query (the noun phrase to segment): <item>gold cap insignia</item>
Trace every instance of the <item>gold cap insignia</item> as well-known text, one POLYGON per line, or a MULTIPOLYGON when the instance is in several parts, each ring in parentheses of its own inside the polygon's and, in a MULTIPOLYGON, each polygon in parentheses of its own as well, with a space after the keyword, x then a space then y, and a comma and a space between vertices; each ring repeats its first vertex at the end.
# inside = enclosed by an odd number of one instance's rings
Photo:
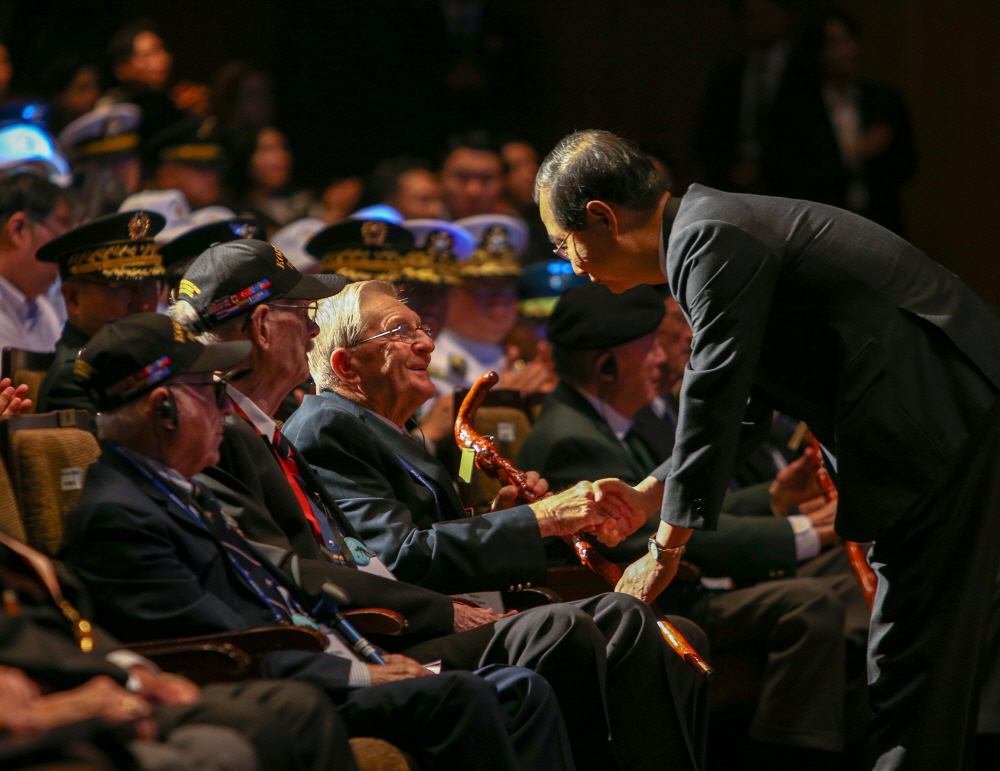
POLYGON ((454 242, 452 234, 445 230, 440 230, 429 233, 426 249, 429 253, 436 257, 446 256, 451 253, 454 242))
POLYGON ((84 379, 89 379, 95 370, 90 364, 81 358, 78 357, 75 361, 74 366, 74 373, 84 379))
POLYGON ((488 229, 483 240, 484 246, 486 251, 491 254, 497 254, 511 250, 507 229, 499 225, 494 225, 488 229))
POLYGON ((140 240, 145 238, 149 230, 151 223, 149 216, 142 212, 137 212, 130 220, 127 227, 130 239, 133 240, 140 240))
POLYGON ((193 297, 194 296, 201 293, 200 288, 187 279, 182 279, 179 285, 178 292, 180 294, 186 294, 193 297))
POLYGON ((367 220, 362 225, 362 235, 365 246, 380 246, 384 244, 388 231, 386 223, 378 220, 367 220))
POLYGON ((194 341, 197 339, 190 332, 188 329, 175 320, 171 319, 174 340, 177 342, 183 342, 194 341))
POLYGON ((276 267, 283 269, 291 269, 292 267, 288 260, 278 248, 272 247, 274 251, 275 255, 276 267))

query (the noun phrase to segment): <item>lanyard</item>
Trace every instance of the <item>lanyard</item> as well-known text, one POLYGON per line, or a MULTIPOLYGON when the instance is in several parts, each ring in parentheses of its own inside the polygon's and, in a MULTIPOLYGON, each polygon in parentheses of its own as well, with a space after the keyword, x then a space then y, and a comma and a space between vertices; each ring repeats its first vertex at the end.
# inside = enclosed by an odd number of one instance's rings
POLYGON ((443 516, 438 494, 436 487, 432 482, 428 480, 406 460, 398 454, 396 454, 397 459, 401 462, 415 480, 421 484, 429 490, 433 497, 436 513, 436 518, 438 522, 443 521, 443 516))
MULTIPOLYGON (((198 513, 194 511, 187 505, 166 485, 150 470, 127 453, 116 443, 108 441, 107 445, 127 461, 147 479, 165 494, 203 529, 217 539, 198 513)), ((293 610, 305 614, 294 599, 289 594, 288 598, 291 608, 283 608, 275 604, 259 586, 246 569, 241 566, 229 552, 228 546, 220 541, 228 556, 232 565, 238 570, 248 584, 278 619, 282 619, 282 611, 285 616, 290 618, 294 616, 293 610)), ((261 568, 268 572, 266 567, 261 563, 261 568)))

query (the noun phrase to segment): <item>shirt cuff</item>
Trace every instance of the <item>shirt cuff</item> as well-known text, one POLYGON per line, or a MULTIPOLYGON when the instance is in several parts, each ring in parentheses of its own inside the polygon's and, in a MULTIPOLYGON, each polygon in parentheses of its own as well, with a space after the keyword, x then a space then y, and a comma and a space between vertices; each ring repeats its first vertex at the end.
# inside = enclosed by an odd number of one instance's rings
POLYGON ((106 655, 105 659, 110 663, 126 671, 133 666, 143 666, 155 673, 160 673, 160 668, 154 663, 148 659, 134 652, 124 649, 121 649, 112 651, 106 655))
POLYGON ((795 542, 796 560, 801 561, 807 560, 819 554, 821 547, 819 536, 807 515, 791 515, 786 518, 792 526, 795 542))
POLYGON ((348 687, 359 688, 371 686, 371 676, 369 668, 364 662, 358 661, 351 661, 351 667, 348 682, 348 687))

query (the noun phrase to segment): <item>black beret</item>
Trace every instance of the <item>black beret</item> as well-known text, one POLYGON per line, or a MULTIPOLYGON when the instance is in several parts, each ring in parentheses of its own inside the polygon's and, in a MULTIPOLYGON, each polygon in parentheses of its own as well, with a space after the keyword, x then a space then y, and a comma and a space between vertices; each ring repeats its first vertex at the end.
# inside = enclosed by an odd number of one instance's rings
POLYGON ((267 242, 250 239, 241 239, 212 245, 190 264, 180 283, 177 298, 188 302, 199 314, 201 324, 193 325, 196 334, 211 329, 229 319, 253 311, 256 305, 280 299, 318 300, 335 295, 346 285, 346 278, 337 274, 305 275, 299 272, 276 247, 267 242))
POLYGON ((160 246, 160 252, 165 266, 192 260, 214 244, 227 242, 239 239, 253 239, 264 240, 264 232, 255 219, 249 218, 238 218, 229 220, 210 223, 186 232, 166 244, 160 246))
POLYGON ((136 314, 107 324, 99 330, 80 352, 74 367, 74 378, 90 395, 100 412, 114 410, 184 373, 206 373, 230 369, 250 355, 251 344, 245 340, 206 346, 197 341, 182 326, 165 315, 150 312, 136 314))
POLYGON ((152 237, 165 226, 165 219, 159 213, 144 211, 132 211, 111 214, 88 222, 49 241, 37 250, 36 257, 39 261, 58 263, 61 277, 65 279, 83 275, 98 275, 114 279, 162 278, 165 273, 159 249, 152 237))
POLYGON ((552 344, 568 350, 595 350, 609 348, 634 341, 655 331, 665 316, 664 301, 659 291, 649 285, 641 285, 616 295, 605 286, 597 283, 588 283, 568 288, 562 294, 551 315, 547 329, 547 335, 552 344))

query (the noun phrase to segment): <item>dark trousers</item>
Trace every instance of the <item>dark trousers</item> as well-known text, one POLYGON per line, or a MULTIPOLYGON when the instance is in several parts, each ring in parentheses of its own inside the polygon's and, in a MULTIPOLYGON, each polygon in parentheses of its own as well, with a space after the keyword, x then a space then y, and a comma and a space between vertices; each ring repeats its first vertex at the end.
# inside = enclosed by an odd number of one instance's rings
POLYGON ((881 771, 947 771, 971 768, 981 684, 997 653, 990 614, 996 610, 996 582, 1000 553, 1000 401, 979 420, 968 441, 936 481, 933 489, 889 532, 878 538, 868 558, 878 574, 879 582, 871 629, 869 653, 870 696, 874 716, 869 726, 866 753, 866 766, 881 771))
POLYGON ((348 734, 331 701, 319 690, 306 684, 287 681, 252 680, 233 684, 214 684, 203 689, 201 699, 193 705, 160 707, 155 714, 162 736, 180 726, 204 723, 234 728, 254 745, 261 769, 286 769, 290 771, 354 771, 356 766, 348 741, 348 734))
POLYGON ((412 754, 422 770, 482 769, 500 771, 573 769, 564 729, 551 691, 541 678, 529 671, 507 668, 490 670, 480 675, 462 671, 444 672, 439 675, 350 690, 340 705, 340 712, 351 735, 382 738, 412 754))
MULTIPOLYGON (((587 600, 539 607, 474 630, 423 643, 406 652, 422 662, 440 658, 448 669, 469 669, 495 663, 508 663, 534 670, 545 677, 554 689, 566 721, 577 769, 699 769, 703 767, 708 699, 707 685, 678 656, 666 647, 647 605, 625 594, 605 594, 587 600)), ((707 652, 707 642, 699 627, 684 619, 670 619, 700 652, 707 652)))

